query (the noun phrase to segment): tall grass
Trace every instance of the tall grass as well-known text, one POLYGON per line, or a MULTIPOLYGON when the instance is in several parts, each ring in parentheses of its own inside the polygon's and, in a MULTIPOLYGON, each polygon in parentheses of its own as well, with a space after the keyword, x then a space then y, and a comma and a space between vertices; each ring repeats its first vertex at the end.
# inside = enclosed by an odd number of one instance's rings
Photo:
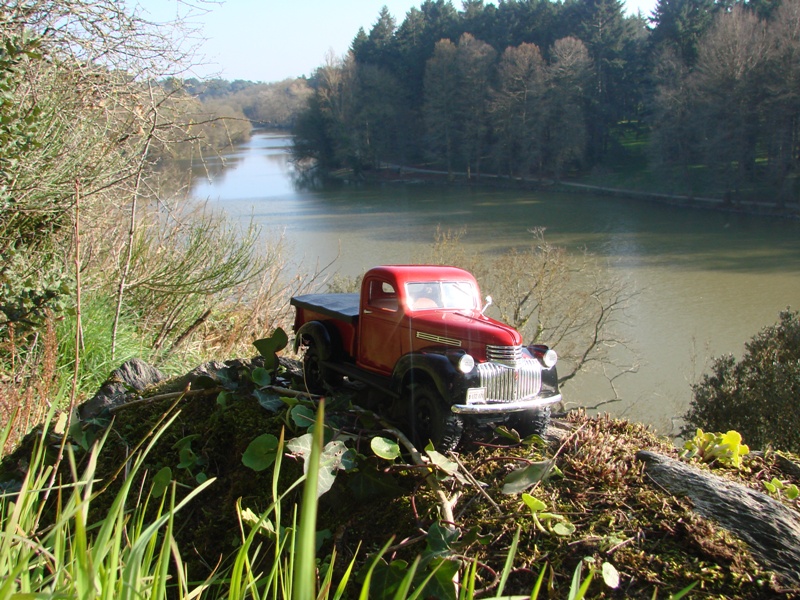
MULTIPOLYGON (((318 573, 316 542, 317 487, 323 443, 324 403, 319 404, 308 472, 282 491, 279 486, 284 440, 281 436, 273 472, 272 504, 257 518, 238 505, 243 540, 228 562, 202 582, 191 582, 174 535, 176 515, 215 482, 209 479, 178 500, 175 483, 156 492, 143 468, 146 457, 166 429, 177 419, 177 413, 151 434, 147 447, 128 459, 127 472, 102 521, 90 522, 91 508, 101 494, 112 493, 96 478, 105 436, 96 443, 82 462, 86 465, 80 473, 75 457, 67 444, 68 477, 53 478, 53 468, 46 456, 48 433, 43 433, 32 453, 29 470, 17 491, 0 496, 0 598, 67 598, 121 600, 192 600, 203 597, 236 600, 326 600, 386 598, 385 591, 372 586, 373 571, 392 540, 370 559, 355 583, 355 557, 335 581, 335 552, 323 577, 318 573), (290 525, 283 527, 289 497, 299 485, 304 485, 300 509, 290 505, 290 525)), ((436 573, 432 572, 418 581, 419 558, 411 564, 391 596, 396 600, 409 600, 426 597, 426 586, 436 573)), ((453 583, 453 599, 475 600, 477 562, 465 560, 460 584, 453 583)), ((494 597, 518 600, 539 597, 544 569, 529 596, 503 596, 503 591, 514 562, 519 531, 512 544, 494 597)), ((594 572, 583 578, 577 570, 568 598, 583 598, 594 572)), ((7 426, 0 439, 4 443, 10 431, 7 426)))
POLYGON ((34 449, 29 469, 17 492, 0 497, 0 598, 35 596, 120 599, 135 598, 166 598, 171 587, 181 597, 189 597, 190 593, 179 551, 173 537, 175 514, 214 482, 209 480, 176 502, 175 487, 159 501, 146 492, 131 511, 128 507, 146 455, 174 418, 154 434, 147 448, 130 461, 128 473, 102 521, 90 524, 90 508, 102 491, 97 491, 97 463, 105 438, 97 443, 88 455, 85 468, 80 473, 69 444, 66 451, 71 481, 50 486, 54 467, 46 461, 47 433, 43 434, 34 449), (151 519, 145 519, 150 502, 158 502, 151 519))
POLYGON ((114 316, 114 301, 112 297, 98 292, 82 299, 81 314, 81 330, 78 336, 77 321, 74 314, 67 315, 57 324, 56 331, 58 342, 58 372, 61 379, 71 381, 75 367, 76 343, 80 344, 80 360, 78 374, 78 390, 81 395, 86 396, 93 394, 103 383, 111 371, 130 358, 137 357, 146 359, 148 355, 141 333, 130 323, 122 324, 118 331, 116 356, 112 356, 110 338, 114 316))

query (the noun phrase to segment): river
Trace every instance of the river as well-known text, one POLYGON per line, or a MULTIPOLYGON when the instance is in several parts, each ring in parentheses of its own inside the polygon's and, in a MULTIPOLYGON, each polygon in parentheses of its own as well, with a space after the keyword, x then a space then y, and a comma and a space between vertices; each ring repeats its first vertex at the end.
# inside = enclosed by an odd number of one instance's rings
MULTIPOLYGON (((601 408, 613 415, 650 424, 663 433, 677 433, 676 418, 686 411, 691 397, 691 384, 707 371, 709 358, 730 352, 741 357, 746 342, 763 327, 776 323, 781 309, 800 309, 800 223, 773 218, 679 207, 643 201, 579 194, 549 193, 483 188, 450 188, 422 183, 348 186, 309 190, 295 186, 293 167, 286 152, 291 139, 279 134, 259 133, 207 170, 214 176, 197 176, 191 194, 237 219, 253 219, 269 232, 285 235, 295 258, 307 271, 335 260, 333 269, 345 275, 357 275, 375 264, 413 262, 422 247, 432 243, 437 225, 453 230, 467 228, 464 240, 471 252, 494 253, 529 244, 531 228, 545 227, 547 241, 576 252, 584 248, 602 258, 638 292, 626 312, 624 334, 640 358, 639 370, 616 381, 621 400, 601 408)), ((590 406, 608 398, 609 391, 593 376, 586 376, 564 387, 565 399, 573 406, 590 406)))

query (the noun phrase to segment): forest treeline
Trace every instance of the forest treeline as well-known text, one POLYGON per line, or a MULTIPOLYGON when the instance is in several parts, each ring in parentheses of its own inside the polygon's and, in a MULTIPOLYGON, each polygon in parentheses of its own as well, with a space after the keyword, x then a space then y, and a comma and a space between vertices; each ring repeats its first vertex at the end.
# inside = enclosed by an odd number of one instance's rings
POLYGON ((360 29, 346 57, 326 61, 309 80, 314 92, 295 126, 297 156, 316 159, 323 168, 365 170, 384 162, 431 165, 451 171, 554 178, 610 165, 629 169, 630 146, 647 147, 643 154, 654 177, 669 181, 672 191, 776 200, 780 203, 796 198, 800 105, 800 0, 659 0, 652 17, 626 15, 619 0, 510 0, 495 4, 466 0, 459 11, 446 0, 427 0, 407 13, 399 25, 385 7, 368 33, 360 29))

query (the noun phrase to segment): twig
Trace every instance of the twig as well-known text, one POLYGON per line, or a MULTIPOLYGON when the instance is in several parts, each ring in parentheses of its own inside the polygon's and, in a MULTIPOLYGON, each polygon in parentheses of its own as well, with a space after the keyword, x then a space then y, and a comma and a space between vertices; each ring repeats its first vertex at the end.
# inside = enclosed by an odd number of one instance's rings
POLYGON ((270 385, 266 387, 266 389, 275 393, 285 396, 297 398, 304 397, 314 400, 322 399, 324 396, 315 394, 305 391, 296 390, 280 386, 270 385))
POLYGON ((478 491, 494 508, 499 514, 503 513, 501 508, 483 488, 481 484, 468 470, 463 464, 454 452, 448 452, 449 456, 457 463, 462 470, 465 477, 478 491))
POLYGON ((121 405, 109 408, 110 414, 115 414, 122 410, 135 406, 138 406, 161 400, 177 398, 178 397, 185 397, 216 394, 225 389, 222 387, 218 387, 206 389, 189 390, 188 385, 186 390, 178 392, 173 392, 156 395, 131 401, 121 405))

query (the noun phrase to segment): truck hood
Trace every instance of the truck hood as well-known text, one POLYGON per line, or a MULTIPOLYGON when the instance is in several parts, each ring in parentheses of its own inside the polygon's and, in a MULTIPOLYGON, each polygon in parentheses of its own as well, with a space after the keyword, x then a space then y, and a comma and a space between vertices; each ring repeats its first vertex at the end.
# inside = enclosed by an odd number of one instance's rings
POLYGON ((522 344, 522 337, 514 328, 493 319, 482 315, 477 311, 444 311, 433 314, 421 314, 414 317, 411 321, 411 325, 417 337, 425 340, 425 336, 430 336, 429 341, 434 343, 438 340, 443 345, 460 347, 478 358, 484 355, 486 345, 510 346, 518 346, 522 344))

